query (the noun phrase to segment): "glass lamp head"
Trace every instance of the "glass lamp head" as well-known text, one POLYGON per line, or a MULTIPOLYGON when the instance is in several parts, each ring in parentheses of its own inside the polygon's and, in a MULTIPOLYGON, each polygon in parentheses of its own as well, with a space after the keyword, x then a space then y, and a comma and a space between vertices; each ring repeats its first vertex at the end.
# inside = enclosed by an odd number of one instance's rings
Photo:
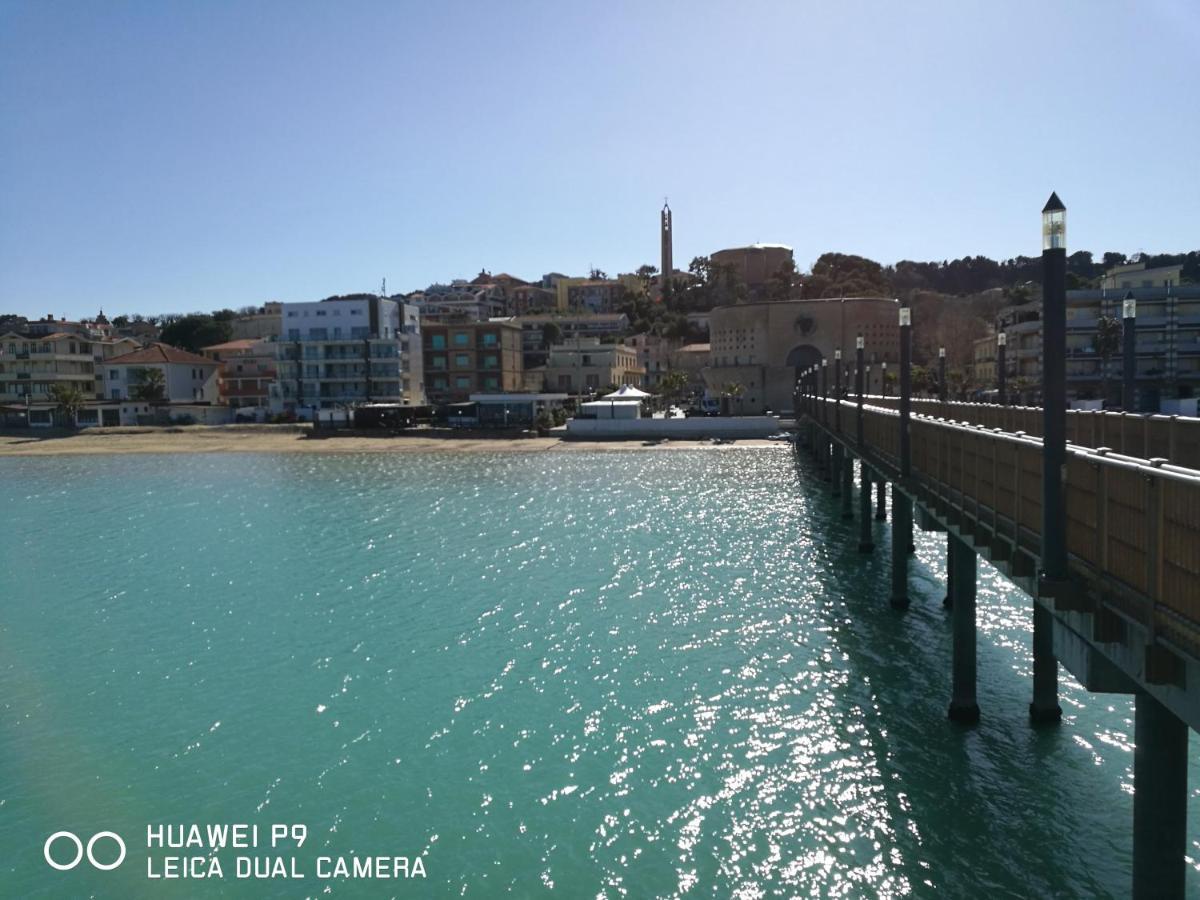
POLYGON ((1056 249, 1066 249, 1066 237, 1066 210, 1056 193, 1053 193, 1042 211, 1042 242, 1043 250, 1056 249))
POLYGON ((1122 308, 1123 318, 1130 319, 1136 317, 1136 301, 1133 296, 1132 292, 1128 292, 1123 301, 1122 308))

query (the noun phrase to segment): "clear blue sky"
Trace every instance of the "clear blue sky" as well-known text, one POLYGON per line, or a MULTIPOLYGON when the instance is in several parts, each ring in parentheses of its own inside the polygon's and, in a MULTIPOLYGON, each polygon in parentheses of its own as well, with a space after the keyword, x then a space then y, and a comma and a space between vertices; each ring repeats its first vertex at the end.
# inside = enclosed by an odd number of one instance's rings
POLYGON ((32 315, 188 311, 376 289, 384 276, 392 293, 490 269, 532 279, 552 270, 581 275, 591 263, 613 274, 658 261, 657 212, 666 194, 675 212, 677 265, 722 247, 757 241, 790 243, 803 270, 828 249, 886 261, 1039 253, 1038 212, 1053 188, 1069 207, 1069 249, 1176 252, 1200 247, 1200 5, 1194 1, 1003 3, 952 0, 944 3, 398 2, 0 2, 0 310, 32 315))

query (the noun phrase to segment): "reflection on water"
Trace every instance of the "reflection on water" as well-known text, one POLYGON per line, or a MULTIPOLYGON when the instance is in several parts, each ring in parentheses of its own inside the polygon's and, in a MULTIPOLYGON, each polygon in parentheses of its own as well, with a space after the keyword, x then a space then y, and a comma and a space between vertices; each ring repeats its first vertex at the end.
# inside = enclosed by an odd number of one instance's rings
MULTIPOLYGON (((139 831, 148 822, 306 822, 319 853, 425 854, 431 894, 452 896, 845 896, 1097 896, 1126 894, 1130 861, 1132 707, 1126 698, 1088 694, 1064 677, 1062 728, 1037 733, 1028 727, 1030 601, 988 566, 980 564, 979 728, 964 730, 945 721, 950 691, 950 633, 942 605, 944 536, 918 534, 912 609, 899 615, 886 604, 888 529, 877 522, 875 555, 857 553, 857 531, 788 447, 775 449, 553 454, 124 457, 4 461, 0 495, 20 521, 0 550, 0 742, 6 764, 0 768, 0 878, 22 895, 61 887, 41 861, 41 840, 59 827, 139 831)), ((294 884, 208 884, 210 895, 295 896, 294 884)), ((145 893, 144 871, 127 865, 102 886, 145 893)), ((209 896, 187 883, 163 887, 170 896, 209 896)), ((334 881, 330 895, 359 896, 363 885, 334 881)))

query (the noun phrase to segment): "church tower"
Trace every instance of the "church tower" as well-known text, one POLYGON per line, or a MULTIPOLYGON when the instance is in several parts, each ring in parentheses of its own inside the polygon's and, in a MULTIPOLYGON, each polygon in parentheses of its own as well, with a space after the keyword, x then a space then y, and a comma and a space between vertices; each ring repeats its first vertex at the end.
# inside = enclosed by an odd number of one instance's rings
POLYGON ((672 240, 672 214, 668 204, 664 200, 664 206, 661 212, 661 247, 660 294, 664 293, 673 273, 672 240))

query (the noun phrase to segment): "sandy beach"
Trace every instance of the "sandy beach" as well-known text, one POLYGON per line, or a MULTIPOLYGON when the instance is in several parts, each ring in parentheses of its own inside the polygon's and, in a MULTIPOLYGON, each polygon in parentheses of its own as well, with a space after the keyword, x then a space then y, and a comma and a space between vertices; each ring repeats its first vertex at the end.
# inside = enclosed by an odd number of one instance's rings
POLYGON ((641 441, 568 441, 557 438, 512 438, 432 437, 415 434, 373 437, 345 435, 311 438, 307 426, 234 425, 230 426, 204 426, 95 429, 74 433, 30 432, 0 434, 0 457, 134 453, 202 453, 227 452, 316 453, 428 452, 560 452, 638 450, 661 452, 676 449, 705 449, 720 450, 774 446, 777 442, 762 440, 740 440, 733 444, 715 446, 706 441, 673 441, 646 448, 641 441))

